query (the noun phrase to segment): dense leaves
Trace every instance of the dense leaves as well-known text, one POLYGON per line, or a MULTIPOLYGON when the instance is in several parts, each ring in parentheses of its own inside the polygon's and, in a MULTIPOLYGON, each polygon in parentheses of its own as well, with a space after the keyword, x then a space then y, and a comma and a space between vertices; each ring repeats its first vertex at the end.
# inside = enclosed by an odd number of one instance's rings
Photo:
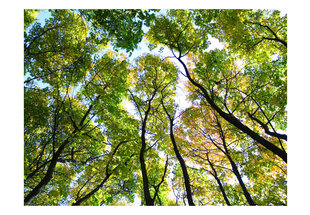
POLYGON ((91 35, 95 36, 97 40, 101 43, 111 43, 115 45, 115 48, 120 48, 124 49, 128 52, 132 51, 137 48, 137 44, 142 40, 144 34, 142 29, 143 25, 149 26, 151 21, 155 18, 153 11, 155 10, 139 10, 135 9, 129 10, 100 10, 96 10, 80 10, 81 12, 92 25, 93 29, 90 33, 91 35))
POLYGON ((24 205, 197 205, 287 205, 287 137, 286 133, 287 111, 287 17, 276 10, 84 10, 49 10, 49 17, 43 22, 39 22, 41 10, 28 10, 24 13, 24 205), (222 43, 222 47, 211 49, 210 44, 215 38, 222 43), (138 47, 143 47, 144 54, 136 54, 138 47))

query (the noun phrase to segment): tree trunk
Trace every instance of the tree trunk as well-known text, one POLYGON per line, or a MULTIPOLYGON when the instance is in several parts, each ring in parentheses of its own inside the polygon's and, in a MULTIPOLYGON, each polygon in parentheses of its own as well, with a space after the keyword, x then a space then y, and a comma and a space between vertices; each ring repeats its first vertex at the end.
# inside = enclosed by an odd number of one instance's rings
POLYGON ((249 135, 252 139, 256 141, 272 152, 280 157, 283 161, 287 163, 287 153, 265 139, 255 132, 242 123, 241 121, 231 114, 228 114, 221 110, 219 106, 216 105, 209 95, 205 88, 197 82, 192 79, 186 66, 184 62, 179 58, 177 58, 178 60, 182 65, 186 72, 187 77, 192 84, 199 88, 202 92, 205 98, 212 108, 222 117, 228 122, 232 124, 240 130, 249 135))
MULTIPOLYGON (((53 173, 54 171, 59 158, 62 153, 64 149, 70 142, 70 137, 68 137, 62 144, 54 154, 47 171, 44 177, 39 183, 24 199, 24 204, 29 203, 35 196, 39 194, 40 190, 49 183, 53 176, 53 173)), ((93 103, 92 106, 91 104, 81 120, 79 125, 82 127, 88 123, 84 124, 85 119, 86 119, 90 112, 93 107, 93 103)), ((73 139, 76 134, 76 132, 80 131, 76 126, 75 128, 71 135, 73 135, 73 139)), ((100 96, 101 95, 97 96, 95 100, 98 100, 100 96)))
POLYGON ((79 199, 74 203, 73 202, 72 206, 78 206, 82 203, 88 199, 100 189, 109 178, 111 174, 108 174, 98 186, 93 189, 93 190, 83 197, 79 199))
POLYGON ((214 174, 212 174, 213 176, 216 180, 218 184, 222 194, 225 201, 228 206, 231 206, 231 204, 227 196, 223 186, 219 178, 218 179, 218 175, 217 172, 209 158, 208 153, 207 156, 207 160, 209 164, 210 165, 212 170, 214 174))
POLYGON ((195 206, 194 202, 193 201, 191 189, 190 182, 190 180, 185 162, 178 150, 176 142, 174 137, 173 130, 173 122, 174 121, 170 120, 170 137, 173 144, 173 148, 177 158, 181 166, 183 174, 186 191, 186 193, 189 205, 191 206, 195 206))
POLYGON ((146 124, 148 115, 151 108, 151 99, 149 102, 147 111, 146 111, 144 119, 142 125, 141 142, 142 145, 140 151, 140 155, 139 157, 142 175, 143 180, 143 184, 144 196, 146 205, 154 205, 154 202, 151 197, 149 189, 149 185, 146 167, 145 165, 144 152, 145 154, 146 144, 145 136, 146 130, 146 124))
POLYGON ((24 204, 29 203, 35 196, 39 194, 40 190, 49 183, 53 176, 53 173, 55 169, 57 162, 58 159, 62 153, 67 144, 69 144, 70 143, 69 138, 70 140, 69 136, 64 142, 58 149, 54 155, 51 161, 47 171, 44 177, 34 189, 26 196, 24 200, 24 204))
POLYGON ((233 171, 237 178, 239 183, 242 188, 244 195, 246 198, 248 202, 251 206, 255 206, 256 205, 253 200, 244 183, 241 176, 235 163, 229 155, 227 153, 227 156, 229 160, 232 167, 233 171))

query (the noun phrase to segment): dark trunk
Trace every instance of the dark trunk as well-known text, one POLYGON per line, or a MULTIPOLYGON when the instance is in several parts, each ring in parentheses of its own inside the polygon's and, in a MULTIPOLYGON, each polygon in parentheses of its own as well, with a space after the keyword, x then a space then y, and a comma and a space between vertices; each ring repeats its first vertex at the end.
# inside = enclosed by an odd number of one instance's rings
POLYGON ((226 154, 229 160, 232 167, 233 171, 237 178, 239 183, 242 188, 244 195, 246 198, 249 204, 252 206, 256 205, 253 200, 244 183, 240 174, 236 165, 232 159, 228 154, 226 154))
POLYGON ((70 142, 69 139, 71 138, 67 138, 64 142, 58 149, 54 155, 51 161, 47 171, 44 177, 34 189, 26 196, 24 200, 24 204, 29 203, 35 196, 39 194, 40 190, 49 183, 53 176, 53 173, 55 169, 57 162, 58 159, 62 153, 64 149, 70 142))
POLYGON ((101 188, 104 184, 109 178, 111 174, 108 174, 98 186, 82 198, 78 200, 74 203, 73 202, 72 206, 78 206, 82 203, 88 199, 101 188))
POLYGON ((209 158, 208 153, 207 156, 207 160, 213 172, 212 176, 213 174, 213 176, 216 180, 218 184, 220 189, 225 201, 228 206, 231 206, 231 204, 227 196, 223 186, 219 178, 218 179, 218 175, 217 172, 209 158))
POLYGON ((264 124, 263 122, 256 118, 252 115, 249 113, 248 112, 248 116, 252 119, 260 124, 265 131, 265 133, 271 136, 276 137, 280 139, 283 139, 287 141, 287 135, 285 134, 280 134, 275 132, 271 132, 268 128, 267 124, 264 124))
POLYGON ((217 176, 214 175, 214 177, 216 180, 218 184, 222 194, 225 201, 228 206, 231 206, 231 204, 227 196, 223 186, 220 180, 217 176))
POLYGON ((184 68, 186 72, 187 77, 192 84, 199 88, 202 92, 205 98, 212 108, 222 117, 228 122, 232 124, 240 130, 249 135, 252 139, 256 141, 272 152, 280 157, 284 161, 287 163, 287 153, 265 139, 255 132, 242 123, 241 121, 231 114, 228 114, 221 110, 219 106, 216 105, 209 95, 205 88, 197 82, 196 82, 192 79, 186 66, 183 61, 179 58, 177 58, 184 68))
POLYGON ((225 138, 225 135, 221 125, 216 116, 217 121, 217 125, 219 129, 220 138, 221 138, 223 145, 224 149, 223 149, 217 145, 215 141, 209 136, 210 139, 213 144, 221 151, 223 152, 228 159, 232 167, 233 172, 236 176, 245 196, 247 200, 250 205, 256 205, 253 200, 251 196, 247 190, 241 176, 237 167, 235 163, 231 157, 229 152, 225 138))
POLYGON ((90 192, 88 194, 81 198, 76 200, 76 202, 71 205, 73 206, 77 206, 79 205, 88 199, 93 195, 102 187, 112 174, 112 173, 118 166, 114 168, 110 173, 109 170, 110 163, 113 157, 118 149, 121 145, 122 144, 127 142, 129 141, 122 141, 117 145, 113 151, 110 159, 107 164, 106 169, 106 175, 105 177, 100 184, 96 187, 90 192))
MULTIPOLYGON (((39 194, 40 190, 49 183, 53 176, 54 171, 59 158, 66 146, 71 142, 70 139, 70 138, 74 138, 74 137, 76 134, 76 132, 81 131, 77 128, 76 127, 72 133, 73 137, 68 137, 62 144, 54 154, 47 171, 44 177, 39 183, 24 199, 24 204, 29 203, 35 196, 39 194)), ((92 106, 91 104, 81 120, 79 125, 82 127, 86 125, 84 122, 86 118, 89 114, 92 108, 93 108, 93 103, 92 106)), ((96 100, 99 100, 97 99, 101 96, 97 96, 96 100)))
POLYGON ((188 202, 190 206, 195 206, 194 202, 193 201, 191 189, 190 183, 190 179, 188 174, 186 165, 184 160, 179 152, 174 136, 173 129, 173 125, 174 118, 170 116, 170 115, 164 105, 163 100, 161 102, 164 109, 169 119, 170 123, 170 138, 172 142, 174 151, 179 162, 180 163, 184 179, 184 180, 188 202))
POLYGON ((185 184, 186 192, 187 197, 189 205, 191 206, 195 206, 194 202, 193 201, 191 189, 190 182, 190 180, 185 163, 185 162, 178 150, 176 142, 174 137, 173 130, 173 123, 171 119, 170 121, 170 137, 173 144, 173 148, 177 158, 181 166, 183 174, 185 184))
POLYGON ((143 184, 144 196, 146 205, 154 205, 154 202, 151 197, 149 189, 149 185, 146 167, 145 164, 144 154, 146 149, 146 139, 145 141, 146 126, 147 118, 151 108, 151 99, 149 102, 147 111, 146 111, 144 119, 142 125, 142 130, 141 139, 142 145, 140 151, 140 155, 139 157, 142 175, 143 180, 143 184))
MULTIPOLYGON (((80 205, 88 199, 93 195, 103 186, 113 173, 115 169, 116 169, 120 166, 119 165, 114 168, 110 173, 109 170, 110 163, 113 157, 118 149, 121 145, 122 144, 127 142, 129 141, 122 141, 116 146, 112 153, 112 155, 110 159, 107 164, 106 169, 106 175, 105 177, 100 184, 93 189, 93 190, 83 197, 81 198, 79 198, 79 195, 77 195, 76 202, 71 205, 74 206, 78 206, 80 205)), ((133 154, 129 157, 131 158, 134 154, 133 154)))

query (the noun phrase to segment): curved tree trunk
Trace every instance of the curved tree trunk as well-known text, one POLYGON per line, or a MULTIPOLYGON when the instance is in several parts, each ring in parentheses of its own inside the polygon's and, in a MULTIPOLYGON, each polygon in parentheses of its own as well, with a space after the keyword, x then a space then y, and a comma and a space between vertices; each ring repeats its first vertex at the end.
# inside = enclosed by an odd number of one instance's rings
POLYGON ((173 130, 173 123, 170 119, 170 138, 173 144, 173 148, 177 158, 181 166, 183 174, 186 191, 186 195, 188 200, 189 205, 191 206, 195 206, 194 202, 193 201, 191 189, 190 183, 190 179, 188 174, 185 162, 178 150, 176 142, 174 137, 173 130))
POLYGON ((129 142, 127 141, 122 141, 116 146, 112 153, 111 157, 106 166, 106 175, 102 182, 91 191, 87 194, 81 198, 76 199, 76 202, 71 205, 74 206, 78 206, 80 205, 88 199, 93 195, 103 186, 113 173, 113 171, 119 166, 116 166, 110 173, 109 170, 110 163, 113 157, 120 146, 124 143, 129 142))
POLYGON ((283 161, 287 163, 287 153, 270 142, 262 137, 258 134, 245 125, 238 119, 233 115, 231 114, 226 113, 220 109, 220 107, 216 105, 209 95, 206 89, 200 84, 194 80, 192 79, 186 66, 184 62, 179 57, 178 60, 182 65, 185 70, 186 74, 187 77, 192 84, 201 90, 205 98, 212 108, 222 117, 228 122, 232 124, 240 130, 249 135, 252 139, 256 141, 272 152, 280 157, 283 161))
POLYGON ((53 176, 53 173, 55 169, 58 159, 62 153, 64 149, 70 142, 69 138, 67 138, 64 142, 58 149, 54 155, 51 161, 47 171, 44 177, 39 183, 24 199, 24 204, 29 203, 35 196, 39 194, 40 190, 49 183, 53 176))
MULTIPOLYGON (((71 137, 68 137, 61 145, 55 153, 51 161, 47 171, 44 177, 43 178, 35 188, 31 190, 31 191, 24 199, 24 204, 29 203, 35 196, 39 194, 40 190, 48 184, 51 180, 53 176, 54 171, 59 158, 65 148, 71 141, 70 142, 71 137)), ((85 126, 84 122, 89 114, 92 108, 93 108, 93 103, 92 106, 91 104, 81 120, 79 124, 80 128, 81 127, 85 126)), ((72 137, 73 139, 76 134, 76 133, 80 131, 76 126, 74 130, 72 133, 73 137, 72 137)), ((97 96, 96 100, 98 100, 100 96, 97 96)))
POLYGON ((186 195, 190 206, 195 206, 194 202, 193 201, 191 188, 190 184, 190 180, 185 162, 180 153, 177 146, 174 136, 173 130, 174 122, 173 124, 174 119, 175 118, 171 117, 164 105, 163 100, 161 102, 165 112, 167 115, 169 119, 170 123, 170 138, 172 142, 174 151, 179 162, 180 163, 184 179, 185 186, 186 190, 186 195))
POLYGON ((88 199, 93 195, 101 188, 111 175, 112 174, 108 174, 99 185, 94 188, 93 190, 83 197, 79 199, 74 203, 73 202, 72 206, 78 206, 80 205, 88 199))

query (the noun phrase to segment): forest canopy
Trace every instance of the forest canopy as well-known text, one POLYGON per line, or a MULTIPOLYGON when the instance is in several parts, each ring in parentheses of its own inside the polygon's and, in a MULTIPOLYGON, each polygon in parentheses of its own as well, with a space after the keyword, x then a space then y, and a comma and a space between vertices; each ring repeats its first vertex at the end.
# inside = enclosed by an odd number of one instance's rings
POLYGON ((119 9, 71 10, 49 10, 25 9, 24 14, 24 205, 104 206, 113 205, 203 206, 214 205, 287 205, 287 15, 277 10, 180 9, 160 10, 119 9), (43 21, 40 17, 42 13, 49 13, 43 21), (214 48, 214 41, 221 45, 214 48))

